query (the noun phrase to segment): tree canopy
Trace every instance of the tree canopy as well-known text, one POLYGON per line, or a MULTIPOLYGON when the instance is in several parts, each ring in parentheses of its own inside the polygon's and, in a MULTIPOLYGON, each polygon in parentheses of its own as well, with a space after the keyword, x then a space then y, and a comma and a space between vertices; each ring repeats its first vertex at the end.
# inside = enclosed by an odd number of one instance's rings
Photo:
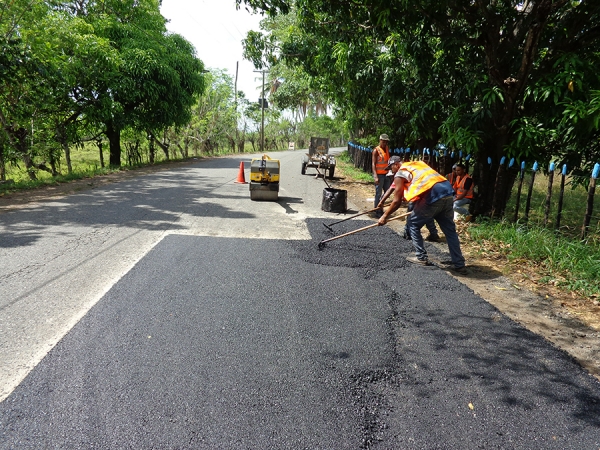
POLYGON ((167 32, 164 19, 159 12, 159 0, 95 0, 49 1, 13 0, 0 5, 0 45, 2 52, 0 63, 0 124, 8 145, 3 145, 3 162, 8 158, 23 160, 35 179, 35 168, 55 172, 53 165, 61 148, 68 154, 69 146, 83 138, 83 134, 93 132, 106 134, 110 143, 110 163, 118 167, 121 163, 120 132, 128 126, 148 134, 159 132, 170 126, 182 126, 190 120, 192 106, 204 89, 203 64, 196 56, 194 48, 181 36, 167 32), (52 169, 41 163, 37 159, 51 161, 52 169))
MULTIPOLYGON (((285 2, 269 2, 263 10, 270 15, 278 14, 295 18, 291 24, 282 19, 279 31, 267 30, 261 35, 248 35, 247 53, 258 68, 265 63, 300 67, 337 107, 346 118, 357 135, 375 135, 382 130, 392 135, 396 146, 433 147, 439 143, 472 155, 477 163, 474 175, 479 187, 476 213, 484 214, 505 209, 507 197, 494 194, 491 160, 496 168, 503 156, 545 164, 552 160, 566 164, 577 173, 600 158, 598 95, 600 88, 600 3, 581 0, 480 1, 462 0, 373 1, 361 0, 297 0, 285 2)), ((261 2, 247 1, 252 7, 261 8, 261 2)), ((504 183, 513 183, 508 176, 504 183)))

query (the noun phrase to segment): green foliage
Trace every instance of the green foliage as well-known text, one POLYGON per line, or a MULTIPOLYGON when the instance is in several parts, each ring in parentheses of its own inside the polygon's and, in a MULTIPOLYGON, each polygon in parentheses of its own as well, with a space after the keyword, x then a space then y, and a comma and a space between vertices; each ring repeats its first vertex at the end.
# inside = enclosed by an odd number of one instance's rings
POLYGON ((475 208, 481 213, 504 210, 504 196, 494 196, 494 177, 487 164, 487 157, 496 162, 505 156, 547 163, 552 159, 564 162, 577 174, 599 159, 598 114, 594 99, 600 86, 599 35, 592 23, 600 22, 600 2, 552 2, 533 0, 524 7, 520 2, 474 2, 467 0, 441 2, 433 0, 374 2, 363 0, 348 2, 331 2, 327 0, 292 0, 285 27, 267 26, 262 40, 256 33, 252 37, 262 61, 271 61, 308 74, 310 88, 317 86, 336 107, 336 114, 345 119, 357 138, 375 135, 379 129, 389 130, 398 146, 433 147, 439 142, 470 153, 480 164, 475 175, 481 191, 475 208))
POLYGON ((469 230, 471 238, 477 241, 487 243, 486 247, 492 246, 497 251, 505 255, 509 261, 523 261, 536 267, 536 271, 542 275, 546 281, 554 281, 572 291, 576 291, 585 296, 600 296, 600 242, 583 242, 573 241, 560 236, 547 229, 530 226, 526 228, 521 225, 505 222, 484 221, 479 224, 471 226, 469 230))
POLYGON ((371 172, 365 172, 355 167, 353 162, 350 156, 347 151, 345 151, 338 155, 336 160, 337 166, 342 172, 353 180, 355 180, 366 183, 371 184, 374 182, 373 176, 371 172))
POLYGON ((0 5, 0 46, 3 50, 0 62, 0 122, 5 139, 3 162, 14 163, 20 159, 25 163, 30 177, 35 179, 37 170, 42 169, 57 175, 56 167, 61 151, 65 152, 70 171, 69 147, 90 135, 105 132, 110 138, 112 164, 120 165, 120 132, 127 127, 146 132, 159 132, 170 126, 181 126, 190 120, 190 109, 203 89, 202 64, 196 57, 194 48, 180 36, 167 33, 164 18, 159 14, 159 0, 91 0, 39 2, 16 0, 0 5))

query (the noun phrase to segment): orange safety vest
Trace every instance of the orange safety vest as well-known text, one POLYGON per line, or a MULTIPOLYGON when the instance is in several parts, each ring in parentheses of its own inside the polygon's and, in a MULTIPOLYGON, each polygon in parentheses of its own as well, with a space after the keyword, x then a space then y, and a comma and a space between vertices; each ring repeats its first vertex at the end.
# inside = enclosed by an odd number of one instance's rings
POLYGON ((445 177, 441 175, 430 167, 425 163, 421 161, 410 161, 402 164, 399 170, 404 170, 409 171, 412 175, 412 180, 409 185, 404 194, 405 199, 409 202, 430 189, 436 184, 443 181, 447 181, 445 177))
POLYGON ((456 175, 454 172, 452 172, 448 174, 447 173, 446 177, 453 187, 454 187, 456 175))
POLYGON ((461 178, 456 177, 458 178, 457 179, 454 186, 457 195, 465 194, 463 198, 472 199, 473 199, 473 191, 474 183, 471 183, 470 189, 466 190, 464 186, 464 185, 467 179, 471 179, 471 177, 467 174, 465 174, 465 176, 461 178))
POLYGON ((387 169, 388 161, 390 157, 389 153, 389 149, 385 150, 378 146, 374 150, 377 154, 377 158, 375 167, 377 175, 387 174, 388 170, 387 169))

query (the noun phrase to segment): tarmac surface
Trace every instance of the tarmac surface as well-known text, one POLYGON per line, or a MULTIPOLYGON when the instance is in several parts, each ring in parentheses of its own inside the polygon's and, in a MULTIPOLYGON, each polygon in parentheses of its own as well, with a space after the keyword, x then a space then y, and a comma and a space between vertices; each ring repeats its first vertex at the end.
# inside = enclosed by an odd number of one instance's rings
MULTIPOLYGON (((442 269, 412 266, 400 257, 411 253, 411 244, 386 227, 379 227, 318 246, 319 241, 333 236, 320 219, 306 219, 312 240, 277 240, 168 235, 133 267, 48 354, 0 406, 0 448, 113 448, 450 449, 596 449, 600 447, 600 384, 564 353, 505 317, 442 269)), ((354 221, 335 226, 339 234, 373 222, 354 221)))

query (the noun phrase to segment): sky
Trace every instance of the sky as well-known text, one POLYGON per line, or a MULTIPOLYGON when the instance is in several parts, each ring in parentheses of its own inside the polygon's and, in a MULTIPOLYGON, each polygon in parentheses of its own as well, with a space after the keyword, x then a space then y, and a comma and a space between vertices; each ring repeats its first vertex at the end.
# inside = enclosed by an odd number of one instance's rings
POLYGON ((202 60, 207 69, 225 69, 235 82, 236 62, 239 62, 237 89, 244 92, 250 101, 258 101, 259 93, 258 89, 262 83, 262 74, 253 72, 254 68, 252 63, 242 58, 243 48, 241 42, 249 30, 260 31, 259 24, 262 17, 258 14, 254 15, 246 11, 243 5, 237 11, 235 7, 235 0, 162 0, 161 14, 170 21, 167 25, 167 30, 181 35, 196 48, 197 57, 202 60))

